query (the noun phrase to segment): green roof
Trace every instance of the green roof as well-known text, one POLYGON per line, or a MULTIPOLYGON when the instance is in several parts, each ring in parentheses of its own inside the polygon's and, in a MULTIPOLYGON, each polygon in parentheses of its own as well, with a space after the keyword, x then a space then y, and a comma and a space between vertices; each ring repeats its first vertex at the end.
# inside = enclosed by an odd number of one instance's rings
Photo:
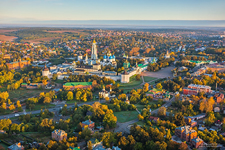
POLYGON ((23 83, 20 85, 27 85, 27 83, 23 83))
POLYGON ((63 85, 65 86, 78 86, 79 85, 88 86, 92 85, 92 82, 68 82, 63 85))

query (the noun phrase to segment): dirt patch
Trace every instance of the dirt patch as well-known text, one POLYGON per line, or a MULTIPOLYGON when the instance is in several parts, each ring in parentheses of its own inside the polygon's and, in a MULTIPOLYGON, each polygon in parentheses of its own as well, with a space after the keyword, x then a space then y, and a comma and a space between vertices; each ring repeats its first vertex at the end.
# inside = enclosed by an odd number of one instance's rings
POLYGON ((4 29, 0 29, 0 33, 4 33, 9 32, 18 31, 16 30, 4 29))
POLYGON ((7 41, 12 41, 18 38, 14 36, 10 36, 0 35, 0 40, 7 41))

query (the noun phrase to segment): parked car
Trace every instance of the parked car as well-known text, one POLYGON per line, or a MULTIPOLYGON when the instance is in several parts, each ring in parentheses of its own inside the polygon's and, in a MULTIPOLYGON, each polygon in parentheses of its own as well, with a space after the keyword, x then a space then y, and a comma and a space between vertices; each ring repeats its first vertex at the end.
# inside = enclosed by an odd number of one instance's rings
POLYGON ((15 114, 15 117, 21 116, 19 114, 15 114))

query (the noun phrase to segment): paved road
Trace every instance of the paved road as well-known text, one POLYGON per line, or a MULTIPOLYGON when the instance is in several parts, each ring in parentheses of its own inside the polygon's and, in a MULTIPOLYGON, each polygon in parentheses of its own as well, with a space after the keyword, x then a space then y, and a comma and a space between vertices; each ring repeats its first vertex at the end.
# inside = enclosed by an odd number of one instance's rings
MULTIPOLYGON (((52 112, 54 112, 58 110, 58 111, 66 104, 62 104, 62 103, 57 105, 53 108, 49 108, 48 110, 52 112)), ((0 116, 0 119, 10 118, 15 117, 15 116, 14 112, 13 114, 4 115, 0 116)), ((86 104, 91 105, 95 102, 100 102, 98 101, 89 101, 91 102, 87 102, 78 104, 78 106, 81 106, 86 104)), ((37 111, 31 111, 25 113, 27 114, 38 114, 42 111, 40 110, 35 110, 37 111)), ((70 108, 74 106, 74 104, 67 104, 67 107, 70 108)), ((15 114, 24 115, 24 112, 19 112, 15 114)), ((104 103, 105 101, 106 100, 101 100, 100 103, 104 103)))
MULTIPOLYGON (((128 122, 122 123, 117 122, 117 126, 114 131, 115 132, 129 133, 130 131, 130 125, 131 125, 139 121, 138 119, 134 119, 136 120, 132 120, 128 122)), ((166 107, 166 108, 170 106, 175 99, 175 96, 172 97, 174 98, 169 99, 171 100, 167 102, 163 105, 160 107, 166 107)), ((158 109, 160 108, 154 110, 150 113, 152 114, 156 114, 158 113, 158 109)))

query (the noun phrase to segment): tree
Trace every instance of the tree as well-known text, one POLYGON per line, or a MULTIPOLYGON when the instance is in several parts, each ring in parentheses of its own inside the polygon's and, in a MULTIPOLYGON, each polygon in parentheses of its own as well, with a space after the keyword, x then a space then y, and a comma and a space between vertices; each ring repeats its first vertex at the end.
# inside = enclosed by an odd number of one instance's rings
POLYGON ((139 121, 145 120, 144 119, 144 117, 140 114, 138 114, 138 117, 139 121))
POLYGON ((14 110, 15 108, 14 104, 11 104, 9 107, 10 110, 14 110))
POLYGON ((51 103, 51 98, 49 97, 45 97, 43 103, 46 103, 44 104, 49 103, 47 104, 51 103))
POLYGON ((6 103, 2 103, 1 108, 5 110, 7 109, 7 107, 6 103))
POLYGON ((92 150, 92 143, 89 139, 88 144, 88 150, 92 150))
POLYGON ((211 112, 211 114, 210 112, 205 120, 205 122, 207 126, 211 126, 215 121, 216 120, 215 116, 213 112, 211 112))
POLYGON ((7 98, 8 100, 9 95, 7 91, 5 92, 0 92, 0 103, 6 102, 7 98))
POLYGON ((82 98, 81 98, 83 102, 86 102, 87 100, 87 96, 86 91, 82 96, 82 98))
POLYGON ((143 87, 143 91, 146 92, 149 90, 149 84, 147 83, 145 83, 143 87))
POLYGON ((166 116, 166 108, 164 107, 160 107, 158 110, 158 115, 161 116, 166 116))
POLYGON ((48 84, 47 80, 43 79, 45 80, 42 80, 43 85, 46 86, 48 84))
POLYGON ((81 94, 82 94, 80 90, 79 89, 76 93, 76 100, 80 101, 81 94))
POLYGON ((16 104, 17 102, 17 107, 21 107, 20 101, 18 99, 17 101, 16 104))
POLYGON ((140 74, 136 75, 136 80, 139 81, 140 81, 140 75, 138 75, 140 74))
POLYGON ((73 92, 71 91, 70 90, 67 94, 67 99, 68 101, 73 100, 73 92))
POLYGON ((117 117, 115 116, 114 115, 112 110, 107 110, 107 111, 103 119, 103 123, 106 127, 107 124, 110 128, 112 128, 116 127, 117 117))
POLYGON ((169 141, 170 141, 172 137, 170 131, 170 130, 169 128, 166 134, 166 140, 169 141))
POLYGON ((162 87, 161 83, 158 83, 156 86, 157 89, 162 89, 162 87))
POLYGON ((181 126, 185 125, 184 116, 183 117, 182 112, 178 113, 176 113, 174 117, 175 121, 175 123, 177 126, 181 126))
POLYGON ((186 142, 182 142, 179 147, 179 150, 188 150, 188 144, 187 146, 186 142))
POLYGON ((109 101, 109 97, 105 97, 106 102, 108 103, 109 101))

